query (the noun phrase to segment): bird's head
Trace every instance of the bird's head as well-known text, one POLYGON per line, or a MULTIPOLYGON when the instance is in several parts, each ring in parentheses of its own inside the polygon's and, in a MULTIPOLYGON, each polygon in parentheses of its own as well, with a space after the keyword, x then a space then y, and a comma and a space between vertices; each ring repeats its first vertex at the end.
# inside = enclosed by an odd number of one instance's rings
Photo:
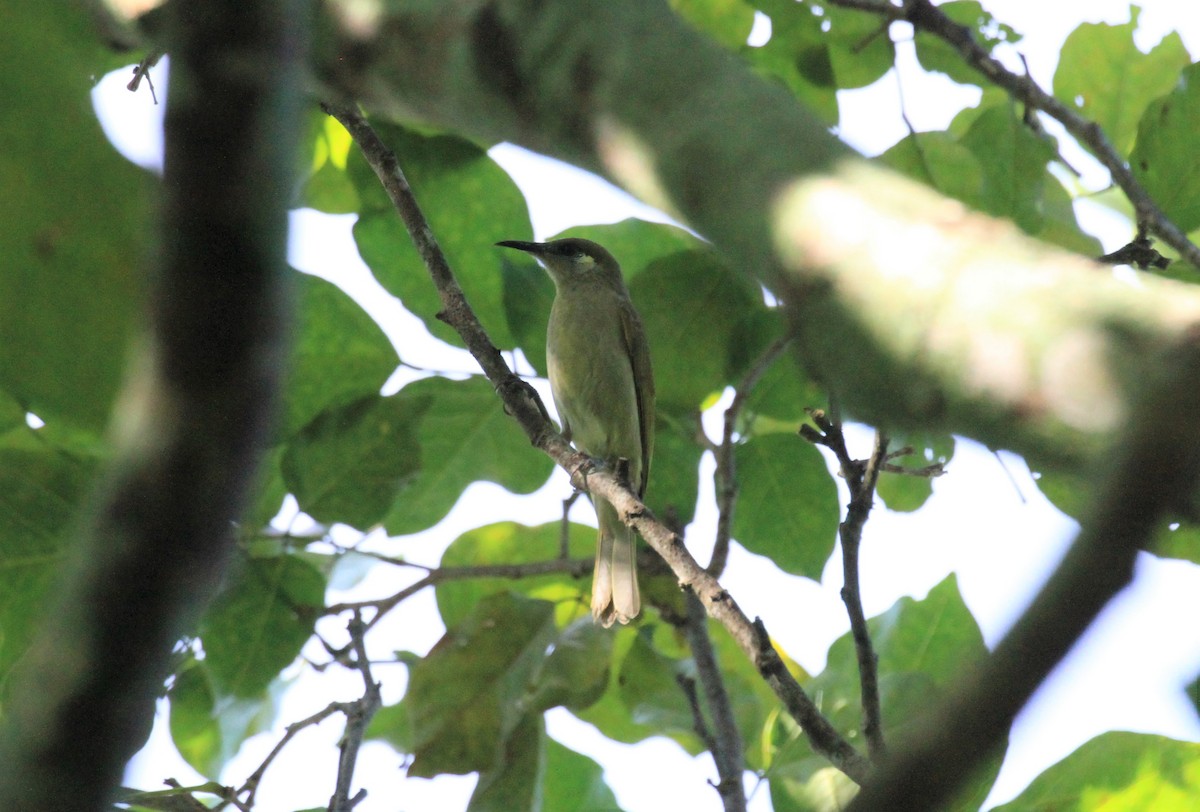
POLYGON ((558 286, 602 282, 610 284, 614 281, 621 284, 621 273, 618 263, 608 251, 597 243, 582 238, 569 238, 547 242, 501 241, 495 245, 521 250, 535 257, 545 268, 558 286))

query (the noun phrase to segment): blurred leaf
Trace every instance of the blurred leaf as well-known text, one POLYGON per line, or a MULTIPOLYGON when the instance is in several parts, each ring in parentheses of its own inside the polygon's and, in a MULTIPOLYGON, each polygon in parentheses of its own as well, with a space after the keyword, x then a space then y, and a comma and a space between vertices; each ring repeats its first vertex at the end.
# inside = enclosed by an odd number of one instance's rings
POLYGON ((1191 59, 1178 33, 1171 32, 1146 54, 1133 42, 1140 12, 1139 6, 1130 6, 1131 22, 1118 25, 1103 23, 1082 23, 1066 39, 1061 50, 1053 84, 1056 97, 1076 110, 1084 117, 1098 124, 1121 155, 1128 155, 1133 146, 1139 121, 1149 102, 1172 90, 1182 69, 1190 63, 1191 59))
POLYGON ((736 275, 718 261, 712 252, 689 251, 656 260, 630 283, 631 295, 643 319, 656 374, 656 393, 658 408, 676 414, 687 414, 695 410, 710 393, 721 390, 728 381, 730 347, 737 325, 749 312, 762 307, 760 293, 742 276, 736 275))
POLYGON ((336 119, 319 111, 309 113, 307 139, 300 151, 302 157, 311 161, 303 174, 307 176, 303 186, 302 197, 304 205, 323 212, 334 214, 357 213, 361 205, 357 191, 346 172, 347 162, 353 143, 349 134, 336 119))
POLYGON ((1159 557, 1180 559, 1200 564, 1200 526, 1193 523, 1180 524, 1176 523, 1159 533, 1150 551, 1159 557))
POLYGON ((417 429, 421 453, 421 467, 416 477, 403 491, 384 520, 389 533, 396 535, 412 533, 431 527, 443 518, 469 484, 478 480, 490 480, 515 493, 531 493, 545 483, 553 466, 549 458, 532 447, 523 432, 504 410, 490 383, 482 376, 459 381, 435 377, 416 381, 404 387, 395 397, 399 404, 428 402, 429 406, 417 429))
POLYGON ((761 47, 745 48, 742 53, 761 74, 779 81, 791 91, 798 100, 831 125, 838 121, 835 76, 827 39, 823 31, 821 18, 814 14, 810 4, 802 4, 789 0, 756 0, 754 5, 771 19, 772 31, 770 40, 761 47))
POLYGON ((836 487, 820 452, 809 443, 796 435, 772 434, 753 438, 736 449, 736 459, 739 495, 732 528, 733 536, 749 551, 769 557, 782 571, 818 579, 836 541, 840 512, 836 487))
MULTIPOLYGON (((532 232, 525 200, 511 178, 478 147, 462 139, 444 135, 426 137, 379 120, 371 122, 384 142, 394 151, 417 199, 467 299, 495 345, 504 349, 516 346, 504 315, 503 277, 500 271, 500 250, 493 245, 500 240, 525 238, 532 232)), ((383 286, 401 299, 407 309, 422 320, 433 335, 458 347, 463 344, 452 328, 435 318, 442 306, 437 292, 403 225, 388 200, 380 196, 377 178, 356 150, 349 155, 348 171, 364 204, 353 232, 362 257, 383 286)))
POLYGON ((4 250, 0 258, 0 387, 47 422, 63 419, 96 433, 104 428, 123 373, 141 297, 147 238, 151 231, 150 176, 121 158, 104 137, 91 104, 92 84, 111 58, 99 42, 87 11, 71 4, 5 3, 3 43, 0 47, 0 92, 8 125, 0 129, 0 209, 4 212, 4 250))
POLYGON ((735 51, 746 43, 754 22, 754 11, 742 0, 670 0, 671 7, 682 18, 726 47, 735 51))
POLYGON ((545 762, 542 796, 542 809, 555 812, 621 812, 611 789, 603 779, 603 768, 590 758, 567 748, 548 736, 542 736, 545 762))
POLYGON ((295 278, 298 296, 297 332, 284 394, 282 436, 288 437, 330 406, 342 405, 367 395, 377 394, 400 362, 396 352, 380 328, 357 303, 332 283, 310 275, 296 273, 295 278))
POLYGON ((17 400, 7 393, 0 391, 0 433, 4 432, 11 428, 26 425, 26 411, 17 400))
POLYGON ((91 461, 47 447, 30 431, 17 429, 0 438, 0 698, 6 693, 11 683, 9 676, 24 655, 43 616, 50 588, 58 582, 68 560, 71 546, 67 533, 75 521, 77 507, 84 501, 95 465, 91 461))
POLYGON ((889 33, 890 22, 871 12, 843 8, 826 3, 821 4, 824 19, 828 24, 827 38, 829 58, 839 91, 866 87, 884 76, 893 66, 895 59, 895 49, 889 33))
POLYGON ((995 808, 997 812, 1024 812, 1036 810, 1054 810, 1058 812, 1090 812, 1101 808, 1108 812, 1139 812, 1144 809, 1159 812, 1184 812, 1195 808, 1195 799, 1200 796, 1200 744, 1177 741, 1161 736, 1119 731, 1114 731, 1095 737, 1040 775, 1013 801, 995 808))
POLYGON ((1040 492, 1061 511, 1067 515, 1077 519, 1082 516, 1087 507, 1091 489, 1087 478, 1081 475, 1054 471, 1041 471, 1033 474, 1040 492))
POLYGON ((412 667, 408 691, 401 704, 408 716, 409 741, 400 743, 410 748, 414 758, 408 774, 415 777, 430 777, 439 773, 460 774, 477 770, 486 771, 501 763, 506 741, 528 712, 525 693, 556 632, 551 603, 500 592, 481 601, 463 621, 450 629, 424 659, 412 667))
POLYGON ((311 634, 316 613, 324 603, 325 581, 315 568, 292 555, 266 559, 249 559, 228 588, 218 596, 199 625, 207 665, 215 689, 220 696, 255 697, 261 694, 282 669, 292 663, 311 634))
POLYGON ((681 676, 696 678, 691 663, 673 659, 660 652, 653 643, 654 624, 643 624, 637 631, 637 637, 621 661, 619 675, 620 697, 634 722, 649 726, 660 733, 671 732, 691 737, 696 747, 692 710, 677 678, 681 676))
POLYGON ((1139 123, 1137 141, 1130 158, 1130 165, 1135 175, 1168 216, 1184 231, 1190 231, 1200 226, 1200 166, 1195 159, 1194 138, 1200 127, 1200 63, 1184 68, 1180 81, 1173 91, 1149 104, 1139 123))
POLYGON ((421 449, 417 440, 418 426, 430 407, 432 398, 415 399, 372 395, 359 401, 325 411, 298 433, 288 446, 281 463, 284 480, 303 511, 324 524, 339 522, 365 530, 383 519, 406 484, 415 478, 421 466, 421 449))
MULTIPOLYGON (((793 349, 789 347, 778 356, 760 377, 746 402, 739 431, 754 433, 759 425, 754 418, 765 417, 790 423, 786 431, 794 432, 800 421, 805 419, 805 409, 824 405, 827 396, 804 372, 793 349)), ((781 310, 777 309, 751 311, 740 323, 735 330, 731 352, 730 378, 735 385, 739 386, 752 367, 760 362, 763 354, 773 342, 784 334, 785 327, 781 310)))
MULTIPOLYGON (((566 573, 552 573, 524 578, 474 578, 443 581, 434 587, 438 608, 446 627, 452 627, 462 623, 485 597, 504 591, 511 591, 550 602, 556 606, 558 622, 564 626, 583 616, 590 618, 590 578, 574 578, 566 573)), ((553 560, 559 556, 561 523, 554 522, 532 527, 513 522, 499 522, 470 530, 453 541, 442 556, 441 566, 446 568, 514 564, 553 560)), ((595 554, 596 529, 571 522, 569 526, 569 550, 571 557, 588 559, 595 554)))

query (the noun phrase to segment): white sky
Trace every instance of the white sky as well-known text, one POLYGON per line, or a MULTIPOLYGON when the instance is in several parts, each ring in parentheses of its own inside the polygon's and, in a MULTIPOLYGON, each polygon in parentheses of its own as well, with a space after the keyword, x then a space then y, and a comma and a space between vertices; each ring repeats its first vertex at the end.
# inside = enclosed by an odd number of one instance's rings
MULTIPOLYGON (((1200 626, 1179 619, 1200 617, 1200 568, 1142 556, 1135 584, 1118 598, 1016 721, 1008 757, 989 803, 1001 803, 1015 796, 1041 770, 1108 728, 1151 732, 1200 741, 1200 725, 1180 689, 1200 671, 1200 626)), ((921 596, 950 571, 957 572, 961 589, 989 644, 994 644, 1065 549, 1075 525, 1042 499, 1022 460, 961 440, 948 474, 935 482, 935 495, 927 506, 912 516, 877 510, 867 527, 863 549, 863 591, 868 615, 878 614, 903 595, 921 596)), ((561 709, 547 717, 552 736, 601 762, 623 808, 630 812, 658 812, 664 809, 720 810, 716 794, 705 782, 715 776, 707 757, 693 759, 665 739, 625 747, 609 741, 561 709)), ((736 548, 723 581, 750 616, 761 615, 781 644, 812 673, 822 669, 827 646, 848 627, 839 597, 840 564, 834 556, 822 584, 783 576, 767 561, 736 548)), ((471 369, 473 361, 447 352, 369 278, 348 232, 353 219, 301 211, 293 214, 291 261, 303 270, 336 279, 360 300, 415 365, 471 369)), ((577 223, 612 222, 631 216, 663 218, 597 178, 513 147, 499 146, 491 152, 524 190, 539 240, 577 223)), ((490 520, 513 519, 532 524, 556 519, 569 487, 560 471, 541 492, 518 498, 489 483, 473 485, 445 521, 431 531, 401 540, 376 539, 379 548, 430 564, 459 533, 490 520)), ((1020 45, 1035 78, 1049 88, 1060 43, 1079 21, 1125 22, 1129 7, 1114 0, 996 0, 989 9, 1026 36, 1020 45)), ((296 809, 325 802, 332 789, 340 721, 331 721, 297 738, 267 775, 259 796, 262 809, 296 809)), ((370 791, 361 811, 463 809, 476 780, 471 776, 405 780, 393 750, 371 743, 364 749, 355 783, 370 791)), ((274 729, 251 739, 222 778, 237 785, 259 764, 288 723, 362 691, 357 675, 332 669, 322 676, 296 669, 296 687, 285 695, 274 729)), ((126 73, 108 77, 98 93, 108 134, 130 159, 154 167, 161 152, 160 108, 123 90, 126 73)), ((905 135, 892 73, 868 89, 842 95, 843 138, 866 154, 877 154, 905 135)), ((979 93, 917 70, 909 48, 898 49, 907 115, 918 130, 940 129, 979 93)), ((403 605, 371 637, 372 652, 382 658, 398 648, 425 652, 443 632, 428 590, 403 605)), ((1138 43, 1145 49, 1169 30, 1179 30, 1192 55, 1200 55, 1200 17, 1188 2, 1145 0, 1138 43)), ((127 783, 152 790, 166 777, 199 784, 199 778, 178 758, 161 719, 145 752, 131 765, 127 783)), ((407 576, 378 566, 351 594, 360 598, 394 593, 407 576)), ((1129 231, 1094 212, 1081 214, 1109 248, 1124 243, 1129 231)), ((712 510, 702 510, 688 534, 699 560, 706 560, 713 526, 712 510)), ((403 694, 404 668, 377 669, 389 702, 403 694)), ((1093 187, 1104 182, 1083 153, 1068 156, 1093 187)), ((711 461, 702 470, 701 506, 711 503, 711 461)), ((861 429, 850 436, 860 456, 870 451, 869 433, 861 429)), ((771 808, 764 787, 752 796, 751 809, 762 812, 771 808)), ((595 523, 582 503, 571 516, 577 521, 595 523)), ((340 638, 337 622, 321 627, 334 639, 340 638)))

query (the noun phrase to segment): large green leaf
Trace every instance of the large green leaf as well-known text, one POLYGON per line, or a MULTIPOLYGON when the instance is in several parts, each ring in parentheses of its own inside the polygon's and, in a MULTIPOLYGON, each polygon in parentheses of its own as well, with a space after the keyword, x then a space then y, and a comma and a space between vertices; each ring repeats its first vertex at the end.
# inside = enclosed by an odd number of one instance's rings
POLYGON ((590 758, 569 749, 548 737, 543 737, 545 764, 543 783, 542 808, 547 811, 562 812, 621 812, 610 788, 603 779, 603 768, 590 758))
POLYGON ((614 636, 606 629, 596 624, 591 617, 582 617, 563 629, 555 640, 553 649, 546 658, 536 677, 527 703, 529 707, 541 710, 562 706, 572 709, 580 709, 592 705, 607 688, 614 636))
POLYGON ((417 427, 430 406, 431 398, 418 399, 372 395, 356 402, 326 410, 293 438, 282 459, 284 481, 295 496, 301 509, 319 521, 328 524, 340 522, 365 530, 382 520, 406 484, 416 477, 421 461, 421 449, 417 439, 417 427))
POLYGON ((839 519, 839 507, 836 487, 821 454, 812 444, 792 434, 771 434, 754 438, 736 449, 736 458, 739 493, 733 524, 733 535, 747 550, 768 557, 785 572, 818 579, 834 547, 839 519))
MULTIPOLYGON (((446 626, 451 627, 461 624, 483 598, 502 591, 512 591, 551 602, 557 607, 558 620, 563 626, 581 617, 589 617, 590 580, 575 578, 565 573, 552 573, 516 579, 497 578, 477 578, 445 580, 437 585, 435 592, 439 611, 446 626)), ((561 523, 555 522, 533 527, 513 522, 500 522, 473 529, 455 539, 446 550, 440 563, 443 568, 516 564, 553 560, 560 555, 561 523)), ((571 523, 569 527, 569 552, 572 557, 586 559, 595 554, 596 530, 588 526, 571 523)))
MULTIPOLYGON (((542 750, 545 741, 544 720, 539 713, 525 713, 501 742, 501 753, 496 765, 480 772, 478 782, 468 804, 467 812, 509 812, 527 809, 534 810, 540 807, 542 768, 542 750)), ((464 731, 464 735, 472 735, 471 731, 464 731)))
POLYGON ((215 779, 249 736, 270 726, 276 707, 271 697, 252 697, 218 696, 214 691, 209 670, 203 662, 191 662, 176 675, 169 694, 170 702, 169 724, 172 740, 181 755, 192 767, 205 776, 215 779))
POLYGON ((553 464, 547 457, 532 447, 516 423, 506 414, 490 383, 480 376, 464 380, 428 378, 409 384, 395 396, 399 403, 428 401, 429 406, 418 428, 418 439, 421 449, 421 469, 400 496, 384 521, 388 531, 396 535, 412 533, 431 527, 443 518, 469 484, 477 480, 490 480, 516 493, 530 493, 546 482, 553 464))
POLYGON ((809 5, 786 0, 756 0, 752 4, 770 18, 772 27, 771 39, 761 47, 746 47, 742 53, 759 72, 784 84, 800 101, 830 124, 836 123, 838 116, 836 80, 827 37, 822 29, 822 19, 814 13, 809 5))
MULTIPOLYGON (((905 726, 921 718, 967 666, 983 657, 986 652, 980 631, 958 591, 953 574, 931 590, 923 601, 904 597, 885 613, 867 621, 877 658, 885 739, 895 741, 905 726)), ((805 737, 788 717, 780 715, 771 740, 771 781, 776 810, 831 810, 835 798, 843 798, 853 788, 843 774, 828 771, 828 761, 812 753, 805 737)), ((853 744, 861 741, 861 709, 856 651, 849 632, 831 645, 825 670, 804 685, 810 695, 820 697, 823 711, 853 744)), ((1000 766, 997 758, 968 787, 953 809, 976 810, 986 795, 1000 766)))
POLYGON ((1200 63, 1184 68, 1181 79, 1173 91, 1149 104, 1139 123, 1137 141, 1130 159, 1133 172, 1164 211, 1183 230, 1190 231, 1200 226, 1200 162, 1196 162, 1194 146, 1195 134, 1200 131, 1200 63))
POLYGON ((63 571, 70 547, 67 532, 76 516, 77 506, 83 501, 94 466, 92 462, 44 445, 33 432, 18 428, 3 436, 0 446, 0 692, 9 684, 8 677, 28 647, 36 626, 42 620, 47 592, 63 571))
POLYGON ((302 647, 312 633, 314 621, 324 602, 325 580, 314 567, 294 556, 286 555, 275 558, 247 560, 234 581, 214 602, 199 625, 207 666, 217 695, 237 697, 257 697, 299 654, 302 647))
POLYGON ((1134 42, 1140 10, 1137 6, 1130 6, 1131 20, 1126 24, 1083 23, 1068 36, 1062 47, 1054 79, 1054 93, 1058 98, 1101 127, 1111 142, 1123 156, 1133 147, 1139 120, 1150 101, 1169 92, 1178 80, 1179 72, 1192 61, 1178 33, 1171 32, 1147 53, 1143 53, 1134 42))
MULTIPOLYGON (((495 345, 504 348, 516 346, 504 314, 500 250, 493 244, 504 239, 527 239, 531 229, 525 201, 512 179, 480 148, 464 140, 448 136, 425 137, 381 121, 372 122, 384 142, 394 150, 419 203, 468 300, 495 345)), ((425 267, 393 207, 379 193, 379 181, 355 150, 348 160, 348 170, 365 205, 353 230, 361 255, 382 285, 400 298, 406 308, 421 319, 432 334, 456 345, 462 345, 455 331, 435 317, 441 309, 441 301, 425 267)))
POLYGON ((671 7, 678 15, 731 50, 737 50, 746 43, 754 23, 754 10, 742 0, 670 0, 671 7))
POLYGON ((986 213, 1011 218, 1026 232, 1037 236, 1043 226, 1042 197, 1047 175, 1047 163, 1056 155, 1053 146, 1029 130, 1012 103, 996 105, 983 110, 960 141, 977 157, 983 172, 982 195, 978 203, 986 213))
POLYGON ((502 592, 482 600, 466 618, 448 630, 427 656, 413 665, 407 694, 396 712, 375 718, 368 735, 386 739, 414 757, 408 775, 422 778, 438 774, 493 770, 504 763, 505 742, 526 715, 524 696, 556 633, 552 604, 502 592))
POLYGON ((881 155, 879 161, 947 195, 978 209, 983 208, 983 172, 980 162, 971 150, 959 142, 948 132, 911 133, 881 155))
POLYGON ((746 279, 727 268, 710 251, 689 251, 667 256, 656 261, 631 281, 630 292, 644 323, 655 371, 657 404, 661 410, 678 414, 689 414, 698 408, 708 395, 721 390, 728 382, 732 340, 739 324, 749 313, 762 308, 761 295, 746 279))
POLYGON ((5 35, 0 44, 0 91, 7 123, 0 131, 0 206, 4 219, 4 249, 0 257, 0 387, 48 422, 60 418, 96 431, 104 426, 119 384, 140 296, 144 249, 153 219, 148 202, 148 176, 121 158, 105 140, 88 96, 100 67, 109 61, 84 8, 74 5, 2 2, 5 35))
POLYGON ((1106 733, 1091 740, 1040 775, 1012 802, 996 807, 996 812, 1090 812, 1101 809, 1107 812, 1188 812, 1196 808, 1196 800, 1200 795, 1200 744, 1178 741, 1160 736, 1121 731, 1106 733))
POLYGON ((297 274, 296 284, 299 302, 296 337, 284 396, 282 436, 288 437, 330 406, 343 404, 368 394, 377 394, 400 362, 396 352, 380 328, 358 304, 332 283, 306 274, 297 274))
POLYGON ((699 465, 703 451, 694 438, 694 422, 663 416, 658 422, 655 438, 654 452, 645 500, 657 517, 670 520, 673 526, 685 527, 694 517, 699 485, 699 465))

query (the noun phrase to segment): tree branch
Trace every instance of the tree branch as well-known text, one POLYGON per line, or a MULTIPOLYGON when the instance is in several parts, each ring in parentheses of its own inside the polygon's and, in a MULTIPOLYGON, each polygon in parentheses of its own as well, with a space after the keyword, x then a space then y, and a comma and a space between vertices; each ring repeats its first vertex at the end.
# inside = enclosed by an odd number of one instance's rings
POLYGON ((940 808, 984 759, 996 751, 1022 706, 1114 595, 1131 581, 1137 552, 1150 544, 1174 505, 1194 492, 1200 471, 1200 360, 1200 333, 1196 333, 1145 367, 1147 393, 1129 421, 1124 439, 1109 456, 1080 533, 1034 602, 976 671, 970 673, 913 734, 891 748, 889 757, 848 808, 853 812, 872 812, 883 809, 905 812, 940 808))
POLYGON ((291 199, 299 118, 301 76, 307 53, 307 4, 295 0, 176 4, 168 13, 173 89, 166 113, 166 152, 156 274, 149 309, 149 328, 113 418, 114 454, 84 522, 76 559, 55 591, 58 598, 27 655, 13 687, 0 746, 0 808, 13 812, 104 808, 128 758, 144 743, 175 644, 217 590, 233 544, 232 525, 241 512, 274 413, 284 349, 287 205, 291 199))
POLYGON ((382 705, 379 685, 373 678, 365 646, 365 636, 367 629, 357 611, 350 621, 348 629, 354 654, 353 665, 361 674, 364 684, 364 693, 361 698, 346 705, 343 709, 346 716, 346 727, 339 744, 339 757, 336 787, 328 808, 329 812, 349 812, 367 795, 364 789, 351 798, 350 791, 359 751, 371 720, 382 705))
POLYGON ((446 307, 442 315, 459 333, 498 391, 507 412, 517 420, 532 443, 568 472, 575 487, 603 497, 615 507, 625 523, 634 528, 669 565, 683 587, 694 591, 711 615, 724 625, 809 737, 812 747, 855 781, 862 782, 870 766, 820 712, 785 666, 759 621, 752 623, 718 582, 690 555, 679 536, 660 522, 610 468, 573 449, 555 429, 534 389, 512 374, 474 316, 435 241, 393 153, 381 141, 363 118, 352 110, 326 105, 325 109, 347 128, 393 200, 421 255, 429 258, 431 275, 446 307))
MULTIPOLYGON (((745 812, 747 803, 743 783, 743 743, 709 634, 706 614, 703 606, 693 593, 689 592, 685 595, 687 611, 686 632, 713 725, 706 740, 717 768, 719 780, 716 786, 726 812, 745 812)), ((697 731, 704 735, 703 717, 698 704, 694 702, 694 710, 702 726, 697 731)))

